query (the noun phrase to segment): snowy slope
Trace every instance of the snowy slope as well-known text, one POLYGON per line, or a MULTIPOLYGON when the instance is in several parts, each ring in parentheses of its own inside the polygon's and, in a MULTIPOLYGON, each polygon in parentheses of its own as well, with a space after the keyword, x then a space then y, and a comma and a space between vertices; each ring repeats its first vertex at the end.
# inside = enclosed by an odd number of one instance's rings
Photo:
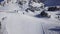
MULTIPOLYGON (((8 20, 7 21, 6 20, 3 23, 5 22, 6 24, 5 24, 6 26, 5 27, 7 28, 8 34, 37 34, 38 33, 38 34, 41 33, 42 30, 42 28, 40 28, 40 26, 38 25, 39 23, 36 23, 34 19, 31 18, 30 20, 30 17, 29 16, 26 16, 26 15, 24 16, 24 15, 19 15, 19 14, 9 14, 9 16, 7 16, 7 18, 8 20), (38 30, 41 29, 41 31, 38 30), (7 22, 9 22, 8 24, 7 22), (12 17, 10 18, 10 17, 12 17), (11 19, 13 19, 11 20, 11 19), (29 32, 27 33, 27 32, 29 32), (15 17, 14 17, 15 16, 15 17), (25 17, 25 18, 24 17, 25 17), (31 20, 32 19, 32 20, 31 20), (36 32, 36 33, 35 33, 36 32)), ((6 34, 4 33, 4 34, 6 34)))
POLYGON ((43 34, 45 31, 45 34, 51 34, 49 33, 53 34, 57 34, 57 32, 53 32, 49 30, 47 30, 56 26, 60 26, 60 24, 57 23, 60 23, 60 21, 54 17, 58 17, 56 15, 57 12, 51 12, 45 11, 50 14, 48 15, 51 15, 51 18, 42 18, 34 17, 35 15, 40 14, 40 12, 44 9, 41 9, 41 11, 35 11, 36 12, 27 11, 29 12, 24 11, 22 11, 26 9, 26 6, 29 6, 27 4, 22 6, 24 7, 21 9, 19 8, 18 4, 14 3, 10 3, 8 4, 7 4, 3 7, 0 8, 0 12, 1 10, 0 15, 0 20, 2 25, 2 29, 0 30, 4 33, 2 34, 43 34), (18 10, 18 12, 13 11, 15 10, 18 10), (3 21, 2 19, 3 17, 3 21), (24 13, 24 14, 23 15, 23 13, 24 13))
POLYGON ((5 18, 6 17, 4 21, 2 21, 2 31, 5 31, 2 33, 7 34, 43 34, 43 30, 44 30, 45 34, 50 34, 48 33, 55 34, 53 33, 57 34, 57 32, 56 32, 52 33, 54 32, 47 30, 50 28, 52 28, 56 26, 60 26, 60 24, 58 24, 60 21, 54 17, 57 17, 54 15, 58 12, 49 12, 51 16, 51 18, 39 18, 26 15, 19 13, 8 13, 4 12, 4 15, 2 12, 1 16, 2 14, 5 18), (43 26, 43 29, 42 28, 43 26))

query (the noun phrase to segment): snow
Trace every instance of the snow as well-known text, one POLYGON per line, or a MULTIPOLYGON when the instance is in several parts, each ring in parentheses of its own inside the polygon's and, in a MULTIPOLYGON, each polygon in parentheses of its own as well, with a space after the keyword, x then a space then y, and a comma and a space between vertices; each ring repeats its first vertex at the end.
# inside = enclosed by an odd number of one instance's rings
MULTIPOLYGON (((2 26, 1 24, 2 27, 1 32, 3 32, 3 34, 43 34, 45 31, 45 34, 57 34, 57 32, 53 31, 55 32, 53 32, 47 29, 53 28, 57 26, 60 26, 59 22, 60 24, 60 22, 57 18, 56 20, 57 15, 55 15, 59 12, 58 11, 54 12, 50 11, 52 12, 47 11, 45 12, 49 13, 50 16, 51 14, 51 18, 43 18, 33 17, 38 14, 44 9, 41 9, 41 11, 37 11, 33 12, 29 11, 28 12, 24 11, 27 7, 25 7, 29 5, 25 4, 27 5, 23 5, 22 11, 21 8, 20 9, 17 3, 10 3, 5 5, 3 6, 5 7, 1 7, 0 10, 0 19, 2 26), (18 11, 19 12, 16 11, 17 9, 18 11), (23 15, 23 13, 24 13, 24 14, 23 15), (43 31, 44 31, 44 32, 43 33, 43 31)), ((36 5, 36 2, 33 6, 37 5, 36 6, 38 5, 39 6, 42 6, 39 4, 36 5)))
POLYGON ((0 11, 9 11, 20 10, 20 9, 17 3, 9 3, 5 5, 1 7, 0 6, 0 11))
POLYGON ((40 7, 45 5, 42 3, 38 3, 32 2, 31 6, 32 5, 34 7, 40 7))
MULTIPOLYGON (((41 26, 38 26, 41 24, 37 23, 37 25, 33 18, 31 21, 30 17, 25 15, 26 16, 21 15, 21 16, 17 14, 8 14, 10 15, 6 18, 8 19, 6 22, 6 20, 2 23, 5 23, 6 26, 4 27, 7 28, 8 32, 8 34, 34 34, 40 33, 39 29, 41 29, 43 29, 39 27, 41 26), (15 17, 14 18, 14 16, 15 16, 15 17), (13 18, 10 18, 11 17, 13 18), (17 17, 17 18, 16 19, 16 17, 17 17), (24 17, 25 17, 25 18, 24 19, 24 17), (11 19, 12 19, 12 20, 11 21, 11 19), (32 21, 33 21, 33 22, 32 23, 32 21), (7 23, 8 22, 10 23, 7 23), (15 23, 14 24, 14 22, 15 22, 15 23), (37 31, 37 29, 38 29, 38 30, 37 31), (27 33, 27 32, 28 32, 29 33, 27 33), (35 32, 37 33, 34 33, 35 32), (39 25, 38 25, 38 24, 39 24, 39 25)), ((6 30, 6 29, 5 28, 5 30, 6 30)), ((5 33, 4 32, 4 34, 5 34, 5 33)))
MULTIPOLYGON (((2 28, 3 34, 43 34, 43 30, 44 28, 44 30, 45 34, 49 34, 49 33, 53 34, 53 32, 51 31, 47 30, 50 28, 52 28, 56 26, 60 26, 60 24, 57 23, 60 22, 59 20, 55 19, 56 16, 54 15, 58 12, 47 12, 50 13, 51 17, 52 18, 39 18, 31 16, 30 16, 23 14, 21 13, 23 12, 19 13, 12 13, 0 12, 0 14, 3 16, 1 17, 6 17, 4 21, 2 21, 2 28), (43 28, 42 30, 42 25, 43 27, 43 28)), ((54 32, 55 34, 58 32, 54 32)))

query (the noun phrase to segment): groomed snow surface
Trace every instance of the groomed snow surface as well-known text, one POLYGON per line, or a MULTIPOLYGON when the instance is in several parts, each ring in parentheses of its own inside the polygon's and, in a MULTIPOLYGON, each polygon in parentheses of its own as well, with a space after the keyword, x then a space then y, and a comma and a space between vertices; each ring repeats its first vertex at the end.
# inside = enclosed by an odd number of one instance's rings
POLYGON ((0 12, 0 19, 2 25, 1 24, 2 27, 1 32, 3 32, 3 34, 58 34, 58 32, 48 30, 51 28, 54 28, 56 26, 60 26, 60 24, 57 23, 60 23, 60 22, 57 17, 56 19, 57 16, 56 15, 57 12, 50 12, 46 11, 50 14, 48 15, 51 15, 51 18, 39 18, 31 16, 30 15, 22 14, 22 12, 16 13, 12 13, 4 12, 0 12), (1 20, 3 17, 4 19, 5 20, 1 20))

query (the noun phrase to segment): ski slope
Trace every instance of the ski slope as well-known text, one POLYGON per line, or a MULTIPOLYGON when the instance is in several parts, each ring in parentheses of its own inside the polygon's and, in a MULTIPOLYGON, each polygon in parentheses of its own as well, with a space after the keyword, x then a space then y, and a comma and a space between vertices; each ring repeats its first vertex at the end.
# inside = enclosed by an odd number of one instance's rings
POLYGON ((54 17, 57 17, 54 15, 58 12, 48 12, 51 16, 51 18, 39 18, 31 16, 25 14, 19 13, 12 13, 0 12, 0 15, 2 15, 0 19, 4 17, 6 18, 4 20, 0 20, 2 24, 2 30, 3 34, 43 34, 43 30, 45 33, 45 34, 49 34, 49 33, 53 34, 57 34, 57 32, 54 32, 47 30, 56 26, 60 26, 60 24, 58 24, 60 21, 54 17))
MULTIPOLYGON (((2 27, 1 32, 4 34, 57 34, 58 32, 48 30, 48 29, 53 28, 56 26, 60 26, 59 22, 60 24, 60 22, 58 18, 55 18, 58 16, 56 14, 59 12, 53 12, 45 11, 50 14, 48 15, 51 15, 51 18, 42 18, 34 17, 35 15, 40 14, 40 12, 44 9, 41 9, 41 11, 35 11, 36 12, 27 11, 29 12, 23 11, 26 9, 26 5, 28 8, 27 4, 24 4, 22 7, 24 8, 19 8, 19 5, 16 3, 10 3, 5 5, 3 6, 5 7, 0 7, 0 21, 2 25, 1 24, 2 27), (18 11, 19 12, 16 11, 17 9, 18 11), (24 14, 23 15, 23 13, 24 13, 24 14)), ((40 6, 42 5, 37 4, 40 6)), ((33 7, 35 5, 34 3, 33 7)), ((37 6, 37 5, 36 4, 36 6, 37 6)))

